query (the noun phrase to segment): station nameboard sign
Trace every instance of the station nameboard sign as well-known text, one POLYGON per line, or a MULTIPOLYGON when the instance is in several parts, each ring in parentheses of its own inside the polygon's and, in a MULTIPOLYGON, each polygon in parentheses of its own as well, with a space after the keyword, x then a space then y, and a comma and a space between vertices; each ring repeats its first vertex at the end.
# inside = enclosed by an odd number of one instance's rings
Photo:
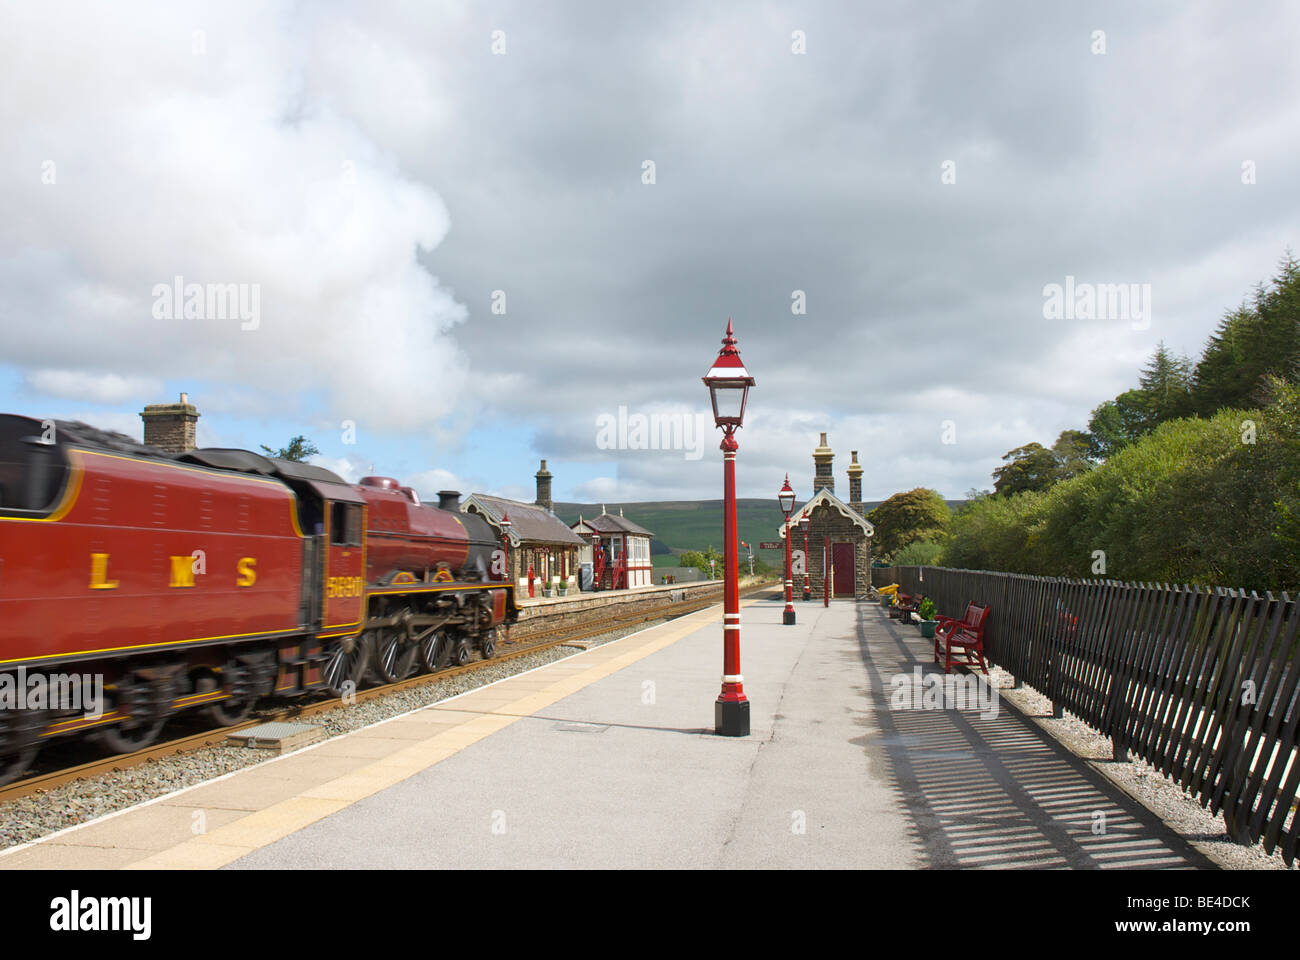
POLYGON ((784 550, 784 541, 780 541, 778 542, 761 542, 758 547, 763 550, 784 550))

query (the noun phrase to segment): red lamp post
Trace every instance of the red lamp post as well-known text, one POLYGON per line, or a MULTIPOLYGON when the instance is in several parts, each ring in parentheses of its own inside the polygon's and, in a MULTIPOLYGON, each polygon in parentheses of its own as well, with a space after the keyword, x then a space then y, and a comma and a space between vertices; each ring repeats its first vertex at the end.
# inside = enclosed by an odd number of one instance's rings
POLYGON ((805 569, 803 589, 803 601, 808 602, 810 598, 809 557, 808 551, 809 549, 808 537, 811 524, 810 517, 805 509, 799 522, 799 526, 803 533, 804 537, 804 565, 805 569))
POLYGON ((829 535, 825 538, 824 549, 823 578, 824 582, 824 606, 828 607, 831 590, 831 547, 829 535))
POLYGON ((747 736, 750 731, 750 704, 743 691, 743 678, 740 672, 740 628, 735 480, 735 458, 738 447, 734 434, 742 426, 748 391, 756 383, 744 366, 737 349, 730 318, 721 350, 703 381, 710 391, 715 423, 724 433, 720 448, 724 455, 724 667, 721 692, 715 703, 715 732, 722 736, 747 736))
POLYGON ((778 501, 785 517, 784 539, 785 543, 785 591, 786 605, 783 614, 783 625, 792 625, 796 624, 796 616, 793 604, 793 584, 791 560, 791 539, 790 516, 793 509, 795 494, 789 483, 789 478, 787 473, 783 486, 778 495, 778 501))

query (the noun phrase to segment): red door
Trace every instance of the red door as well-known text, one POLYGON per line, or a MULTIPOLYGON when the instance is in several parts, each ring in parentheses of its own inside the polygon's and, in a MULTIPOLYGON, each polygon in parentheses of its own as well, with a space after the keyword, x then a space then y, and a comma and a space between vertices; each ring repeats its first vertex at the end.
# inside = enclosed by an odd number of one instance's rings
POLYGON ((832 587, 834 596, 855 596, 855 590, 854 547, 852 543, 834 543, 832 547, 833 552, 832 587))

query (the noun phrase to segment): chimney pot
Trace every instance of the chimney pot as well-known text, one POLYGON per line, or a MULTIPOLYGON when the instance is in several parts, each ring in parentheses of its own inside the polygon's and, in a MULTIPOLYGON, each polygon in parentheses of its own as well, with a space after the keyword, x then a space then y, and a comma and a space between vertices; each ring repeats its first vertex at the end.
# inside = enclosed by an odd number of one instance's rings
POLYGON ((820 445, 812 452, 815 466, 813 489, 814 496, 820 489, 826 489, 833 494, 834 490, 833 467, 834 454, 827 442, 827 433, 822 431, 820 445))
POLYGON ((535 475, 536 483, 536 497, 535 504, 549 511, 553 509, 552 494, 552 474, 548 471, 546 460, 542 458, 540 468, 535 475))
POLYGON ((188 403, 188 394, 182 393, 178 403, 147 404, 140 415, 143 422, 144 443, 168 453, 184 453, 196 448, 196 422, 200 415, 194 406, 188 403))

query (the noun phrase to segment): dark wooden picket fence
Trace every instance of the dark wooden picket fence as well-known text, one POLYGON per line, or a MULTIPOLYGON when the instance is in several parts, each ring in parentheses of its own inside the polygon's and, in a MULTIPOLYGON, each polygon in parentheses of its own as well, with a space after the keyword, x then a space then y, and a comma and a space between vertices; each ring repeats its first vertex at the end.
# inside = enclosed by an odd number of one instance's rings
POLYGON ((931 596, 941 614, 960 618, 969 600, 993 607, 984 637, 988 659, 1050 698, 1058 715, 1066 710, 1113 740, 1117 757, 1132 752, 1184 787, 1215 814, 1222 813, 1229 835, 1239 843, 1261 842, 1268 853, 1279 847, 1288 866, 1296 858, 1300 821, 1295 808, 1300 776, 1296 729, 1300 718, 1300 599, 1224 588, 1045 577, 928 567, 873 568, 874 586, 899 582, 903 591, 931 596))

